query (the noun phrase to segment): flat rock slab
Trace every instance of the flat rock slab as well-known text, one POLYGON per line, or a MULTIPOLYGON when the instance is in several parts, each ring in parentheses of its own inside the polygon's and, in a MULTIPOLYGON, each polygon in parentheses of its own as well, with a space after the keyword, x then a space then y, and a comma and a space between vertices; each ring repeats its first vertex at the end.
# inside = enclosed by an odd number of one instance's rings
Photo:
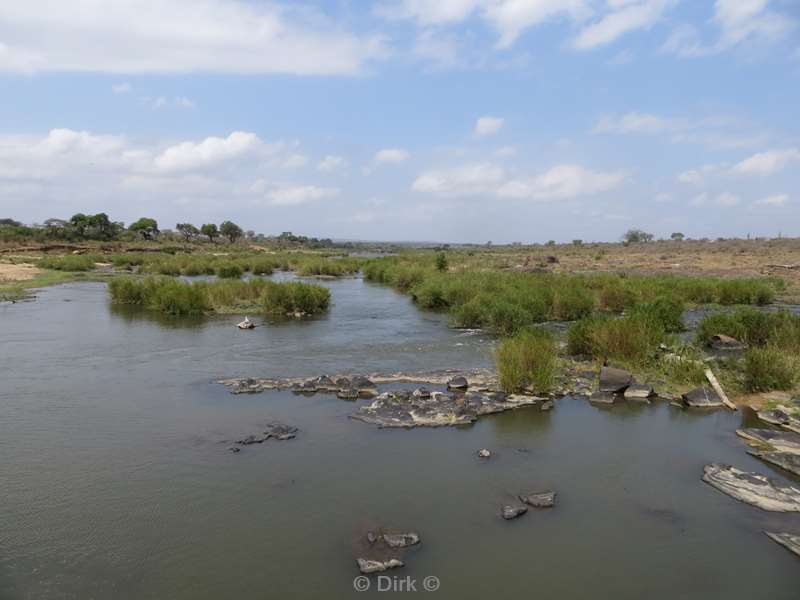
POLYGON ((752 450, 748 453, 771 464, 779 467, 796 475, 800 476, 800 456, 789 453, 774 451, 764 451, 752 450))
POLYGON ((600 404, 614 404, 615 400, 615 395, 611 392, 596 391, 592 393, 589 397, 589 401, 593 403, 600 404))
POLYGON ((800 433, 800 419, 781 409, 776 409, 774 410, 758 411, 757 416, 763 421, 770 424, 779 426, 783 428, 796 433, 800 433))
POLYGON ((264 433, 258 434, 252 434, 234 442, 239 445, 247 445, 260 444, 270 439, 274 439, 279 441, 283 441, 295 438, 298 431, 299 430, 295 427, 279 423, 271 423, 266 426, 264 433))
POLYGON ((655 395, 654 389, 649 385, 637 383, 633 383, 624 391, 624 398, 637 400, 648 401, 649 398, 655 395))
POLYGON ((602 367, 600 372, 599 383, 599 391, 603 392, 622 393, 633 381, 633 377, 628 371, 612 367, 602 367))
POLYGON ((481 416, 542 403, 545 399, 533 396, 469 392, 465 394, 447 394, 439 392, 431 392, 429 397, 424 397, 405 391, 394 391, 381 394, 370 404, 359 409, 351 418, 386 428, 398 427, 405 428, 424 426, 431 427, 466 425, 474 422, 481 416))
POLYGON ((704 467, 703 481, 734 498, 767 511, 778 512, 800 512, 800 489, 782 484, 757 473, 745 472, 729 465, 719 464, 711 464, 704 467))
POLYGON ((508 505, 503 505, 501 508, 501 516, 506 520, 511 520, 519 517, 524 514, 528 511, 528 507, 523 504, 510 504, 508 505))
POLYGON ((800 455, 800 434, 792 432, 771 429, 749 428, 737 430, 736 434, 743 438, 749 443, 756 445, 767 446, 775 451, 793 454, 800 455))
POLYGON ((765 531, 764 533, 771 539, 789 550, 800 557, 800 536, 788 533, 774 533, 765 531))
POLYGON ((522 502, 534 508, 552 508, 555 504, 556 491, 547 491, 545 492, 537 492, 525 494, 519 497, 522 502))
POLYGON ((682 399, 685 405, 695 408, 714 408, 724 406, 722 399, 713 389, 704 387, 699 387, 682 395, 682 399))

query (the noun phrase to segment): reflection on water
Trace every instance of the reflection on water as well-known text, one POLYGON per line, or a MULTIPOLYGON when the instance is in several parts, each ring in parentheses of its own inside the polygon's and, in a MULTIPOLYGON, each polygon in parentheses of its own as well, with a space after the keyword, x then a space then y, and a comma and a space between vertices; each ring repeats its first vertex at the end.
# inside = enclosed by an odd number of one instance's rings
POLYGON ((380 430, 347 417, 366 401, 346 402, 324 395, 300 396, 287 392, 234 396, 211 381, 217 377, 317 375, 324 372, 414 370, 489 366, 493 339, 447 329, 445 315, 420 312, 405 297, 385 288, 350 279, 323 283, 332 289, 333 305, 327 318, 271 324, 243 333, 234 327, 237 317, 178 319, 125 307, 109 307, 104 284, 80 283, 44 290, 37 302, 0 307, 0 439, 3 509, 0 513, 0 598, 109 598, 196 599, 244 596, 302 598, 382 597, 376 593, 355 594, 354 536, 375 524, 416 529, 424 540, 397 575, 441 578, 437 598, 519 597, 564 598, 795 598, 800 579, 796 558, 760 533, 765 528, 800 532, 797 515, 772 515, 733 501, 699 481, 705 462, 721 461, 781 478, 786 476, 748 456, 734 429, 751 421, 750 413, 681 411, 663 403, 595 407, 580 399, 561 399, 550 413, 533 408, 487 417, 470 427, 415 430, 380 430), (558 507, 506 522, 498 517, 499 505, 515 494, 552 487, 558 491, 558 507), (227 452, 230 441, 255 432, 272 420, 299 427, 297 439, 227 452), (492 460, 480 461, 474 453, 483 446, 493 450, 492 460))

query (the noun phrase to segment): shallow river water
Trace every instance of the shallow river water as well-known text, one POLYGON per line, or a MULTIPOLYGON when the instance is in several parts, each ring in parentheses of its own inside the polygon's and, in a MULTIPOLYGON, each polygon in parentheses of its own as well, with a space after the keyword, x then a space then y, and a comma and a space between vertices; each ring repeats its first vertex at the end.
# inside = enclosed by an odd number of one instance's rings
POLYGON ((226 376, 310 376, 335 372, 406 371, 490 366, 492 341, 485 336, 448 330, 445 316, 417 311, 406 297, 356 278, 330 282, 334 303, 328 316, 308 321, 269 324, 244 333, 232 326, 238 318, 173 319, 109 305, 104 283, 77 283, 42 290, 37 301, 0 307, 0 599, 57 598, 91 599, 344 598, 387 597, 373 575, 369 592, 354 591, 356 540, 372 525, 418 530, 423 543, 405 554, 406 566, 388 575, 416 580, 417 593, 435 598, 794 599, 800 595, 800 561, 761 533, 765 529, 800 533, 800 515, 776 515, 739 503, 701 482, 703 464, 725 462, 783 479, 785 475, 750 457, 734 432, 751 416, 723 411, 704 413, 682 411, 663 403, 596 408, 579 399, 561 399, 549 414, 532 407, 485 418, 467 428, 381 430, 348 418, 359 405, 323 395, 307 397, 281 392, 236 396, 212 381, 226 376), (515 494, 550 487, 558 490, 557 507, 505 522, 499 516, 499 506, 515 494), (228 451, 230 443, 274 419, 299 427, 297 439, 228 451), (430 575, 439 579, 438 591, 426 593, 421 582, 430 575), (485 446, 497 455, 481 463, 474 452, 485 446))

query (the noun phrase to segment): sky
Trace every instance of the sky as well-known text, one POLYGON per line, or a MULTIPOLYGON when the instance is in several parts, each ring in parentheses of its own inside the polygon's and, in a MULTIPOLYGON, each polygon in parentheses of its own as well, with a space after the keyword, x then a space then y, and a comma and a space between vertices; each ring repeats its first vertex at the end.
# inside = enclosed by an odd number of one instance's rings
POLYGON ((690 237, 800 236, 800 1, 794 0, 213 0, 5 0, 0 7, 0 215, 29 223, 102 211, 127 224, 143 216, 155 217, 163 229, 185 221, 197 224, 231 219, 245 228, 272 235, 284 232, 340 239, 460 242, 615 241, 629 228, 641 228, 663 238, 679 231, 690 237))

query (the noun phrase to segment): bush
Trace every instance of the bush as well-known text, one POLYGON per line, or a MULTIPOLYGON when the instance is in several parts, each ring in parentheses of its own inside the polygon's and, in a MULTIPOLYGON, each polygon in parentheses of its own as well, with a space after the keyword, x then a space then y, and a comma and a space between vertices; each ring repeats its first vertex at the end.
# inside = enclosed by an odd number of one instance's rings
POLYGON ((552 390, 556 383, 558 372, 558 361, 555 341, 550 333, 540 329, 525 329, 514 336, 503 340, 496 350, 495 355, 500 385, 506 392, 518 392, 530 388, 539 393, 546 393, 552 390))
POLYGON ((656 353, 659 344, 664 338, 665 332, 663 326, 652 318, 641 315, 633 315, 619 318, 597 317, 588 317, 572 325, 568 331, 568 351, 572 354, 589 354, 599 360, 616 360, 638 365, 650 362, 656 353))
POLYGON ((645 302, 635 306, 632 311, 632 315, 638 315, 648 320, 661 327, 665 332, 674 333, 680 332, 684 330, 683 314, 685 310, 684 304, 679 298, 660 297, 655 300, 650 302, 645 302))
POLYGON ((748 391, 755 392, 762 392, 776 390, 791 390, 797 377, 798 369, 797 360, 781 350, 773 347, 766 347, 762 348, 750 348, 745 355, 745 386, 748 391))
POLYGON ((789 351, 800 352, 800 316, 794 315, 786 311, 774 312, 767 312, 745 307, 741 307, 732 312, 711 314, 705 317, 698 326, 696 336, 699 344, 709 344, 713 336, 719 334, 730 336, 751 346, 761 347, 771 344, 778 348, 789 351))

